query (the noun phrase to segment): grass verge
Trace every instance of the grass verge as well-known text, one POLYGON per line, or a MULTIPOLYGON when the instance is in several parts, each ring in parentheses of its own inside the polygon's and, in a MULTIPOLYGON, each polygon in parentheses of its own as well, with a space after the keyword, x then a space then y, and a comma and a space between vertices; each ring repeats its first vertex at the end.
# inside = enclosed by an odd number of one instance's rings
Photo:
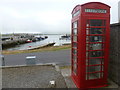
POLYGON ((71 48, 71 45, 64 45, 62 46, 51 46, 37 49, 31 50, 15 50, 11 51, 3 50, 2 53, 4 55, 19 54, 22 53, 29 53, 38 52, 51 51, 56 51, 60 50, 69 49, 71 48))
POLYGON ((71 65, 67 66, 62 66, 58 67, 61 69, 70 69, 71 67, 71 65))

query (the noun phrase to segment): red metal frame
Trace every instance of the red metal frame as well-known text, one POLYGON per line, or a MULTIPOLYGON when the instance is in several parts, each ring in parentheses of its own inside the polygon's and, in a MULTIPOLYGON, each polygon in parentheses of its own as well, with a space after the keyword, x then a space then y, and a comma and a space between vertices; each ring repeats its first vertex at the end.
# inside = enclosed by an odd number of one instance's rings
POLYGON ((72 27, 72 47, 71 54, 72 52, 71 58, 72 66, 71 71, 72 69, 72 78, 78 88, 95 88, 102 87, 107 85, 108 67, 109 51, 110 33, 110 6, 107 5, 99 2, 91 2, 82 5, 78 5, 73 9, 72 14, 73 17, 71 22, 72 22, 71 29, 72 27), (101 12, 103 11, 93 12, 94 11, 85 12, 85 9, 100 10, 107 10, 102 13, 101 12), (98 20, 101 24, 97 26, 89 26, 94 22, 95 24, 96 20, 98 23, 98 20), (96 34, 97 33, 92 33, 92 34, 89 32, 96 32, 92 30, 99 30, 100 32, 96 34), (93 45, 98 45, 100 49, 97 48, 96 50, 94 47, 97 47, 93 45), (77 34, 76 36, 75 34, 75 30, 77 29, 77 34), (74 36, 75 38, 75 36, 77 37, 77 38, 76 42, 74 36), (94 40, 94 42, 93 43, 92 38, 94 38, 94 40), (97 38, 98 40, 99 41, 95 41, 97 38), (76 44, 76 47, 73 45, 76 44), (94 48, 94 49, 92 51, 92 48, 94 48), (77 25, 76 23, 77 21, 77 25), (94 64, 93 62, 94 60, 94 64), (78 52, 75 52, 76 51, 78 52), (74 57, 76 58, 73 58, 74 57))

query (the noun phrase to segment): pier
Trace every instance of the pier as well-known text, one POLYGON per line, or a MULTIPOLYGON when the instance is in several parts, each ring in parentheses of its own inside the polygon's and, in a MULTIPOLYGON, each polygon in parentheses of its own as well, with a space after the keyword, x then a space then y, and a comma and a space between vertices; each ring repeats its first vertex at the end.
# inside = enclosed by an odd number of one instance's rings
POLYGON ((26 40, 26 38, 22 39, 16 40, 2 41, 2 47, 3 49, 13 47, 17 45, 26 43, 27 38, 26 40))
POLYGON ((7 34, 9 35, 5 34, 7 35, 2 35, 2 49, 5 49, 16 46, 17 45, 28 43, 33 42, 39 41, 49 38, 47 36, 43 37, 39 36, 41 37, 35 37, 35 35, 33 34, 7 34), (29 41, 31 42, 28 42, 29 41))
POLYGON ((38 49, 46 47, 52 46, 56 43, 52 42, 54 43, 49 43, 39 46, 35 47, 31 47, 27 48, 27 50, 31 50, 38 49))

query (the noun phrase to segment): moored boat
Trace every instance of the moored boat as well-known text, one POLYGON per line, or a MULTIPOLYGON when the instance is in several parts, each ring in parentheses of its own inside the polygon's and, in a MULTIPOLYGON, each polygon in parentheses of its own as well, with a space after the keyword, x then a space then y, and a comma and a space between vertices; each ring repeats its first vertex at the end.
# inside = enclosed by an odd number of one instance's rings
POLYGON ((25 42, 30 43, 33 41, 29 39, 25 42))

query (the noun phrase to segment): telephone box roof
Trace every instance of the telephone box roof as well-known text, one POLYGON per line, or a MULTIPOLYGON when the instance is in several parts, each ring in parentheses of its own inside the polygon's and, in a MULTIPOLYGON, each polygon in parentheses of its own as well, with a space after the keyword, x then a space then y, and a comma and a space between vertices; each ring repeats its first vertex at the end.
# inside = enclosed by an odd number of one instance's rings
POLYGON ((79 5, 79 4, 74 7, 72 11, 73 14, 74 9, 79 8, 79 10, 81 6, 84 6, 92 4, 100 4, 105 6, 111 8, 109 5, 99 2, 90 2, 83 4, 79 5))
POLYGON ((96 3, 104 5, 110 8, 112 8, 108 5, 100 2, 90 2, 80 5, 82 6, 86 6, 84 5, 92 4, 96 3))

